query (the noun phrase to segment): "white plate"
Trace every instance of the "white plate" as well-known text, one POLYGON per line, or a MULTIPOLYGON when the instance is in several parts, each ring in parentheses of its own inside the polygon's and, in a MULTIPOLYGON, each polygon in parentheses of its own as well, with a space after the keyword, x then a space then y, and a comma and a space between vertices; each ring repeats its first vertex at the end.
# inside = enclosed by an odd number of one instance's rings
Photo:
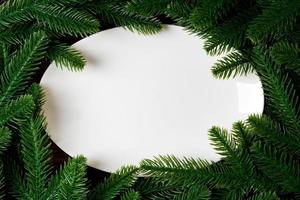
POLYGON ((44 109, 48 122, 48 130, 53 141, 63 150, 71 156, 82 154, 88 158, 88 165, 102 170, 112 172, 124 164, 137 164, 142 158, 151 158, 156 155, 163 154, 173 154, 177 156, 197 157, 217 161, 219 157, 212 148, 209 141, 207 131, 214 124, 230 129, 233 122, 244 119, 251 113, 263 113, 263 91, 258 77, 254 75, 227 80, 217 80, 213 78, 210 69, 217 58, 208 56, 203 49, 203 41, 197 37, 190 35, 178 26, 168 25, 161 33, 151 36, 145 36, 130 32, 120 28, 116 28, 100 32, 78 42, 73 46, 81 51, 87 60, 87 64, 83 72, 72 72, 61 69, 51 64, 42 79, 41 84, 46 90, 46 103, 44 109))

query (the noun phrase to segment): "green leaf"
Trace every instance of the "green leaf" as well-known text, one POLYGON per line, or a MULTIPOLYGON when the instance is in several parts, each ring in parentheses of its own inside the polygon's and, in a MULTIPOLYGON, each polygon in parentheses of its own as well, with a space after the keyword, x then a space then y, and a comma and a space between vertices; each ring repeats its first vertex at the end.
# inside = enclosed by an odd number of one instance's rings
POLYGON ((159 180, 167 180, 174 184, 180 184, 187 187, 196 184, 200 184, 217 185, 221 187, 226 186, 235 185, 243 183, 243 180, 241 180, 237 173, 233 172, 231 168, 223 162, 215 163, 211 163, 207 161, 199 159, 187 158, 180 159, 173 156, 160 156, 153 159, 154 160, 146 159, 141 161, 140 166, 143 172, 144 173, 149 176, 153 176, 159 178, 159 180))
POLYGON ((50 4, 48 3, 55 5, 68 6, 73 7, 80 6, 84 4, 89 1, 91 0, 57 0, 54 2, 51 0, 43 0, 44 2, 50 4))
POLYGON ((87 190, 86 165, 86 159, 82 156, 78 156, 65 163, 63 167, 61 167, 59 171, 52 179, 47 190, 46 195, 47 199, 51 199, 70 200, 68 199, 76 200, 80 200, 85 199, 87 194, 87 190))
POLYGON ((35 5, 35 1, 31 0, 8 0, 6 1, 0 5, 0 31, 5 30, 5 28, 11 28, 13 25, 30 21, 33 19, 31 12, 31 10, 35 5))
POLYGON ((245 184, 245 185, 238 187, 234 188, 230 188, 225 192, 222 195, 221 199, 224 200, 239 200, 248 199, 247 196, 248 195, 249 197, 249 193, 253 192, 252 188, 248 186, 250 185, 249 184, 245 184))
POLYGON ((190 24, 190 20, 189 19, 190 15, 194 9, 200 6, 202 2, 197 0, 178 0, 174 1, 170 1, 164 14, 165 14, 172 19, 177 22, 177 24, 182 26, 186 28, 188 28, 190 24))
POLYGON ((258 9, 256 5, 251 5, 250 3, 246 3, 241 7, 239 12, 233 11, 232 12, 237 14, 231 16, 231 15, 227 18, 220 20, 218 24, 206 29, 202 29, 202 37, 207 40, 205 42, 204 49, 211 55, 216 55, 224 53, 231 50, 235 51, 237 50, 245 56, 250 44, 250 40, 246 38, 246 31, 250 22, 254 16, 256 16, 258 12, 258 9))
POLYGON ((246 75, 249 73, 254 71, 254 69, 249 60, 239 53, 235 52, 232 52, 227 55, 220 60, 217 61, 212 68, 212 72, 214 76, 214 77, 219 78, 226 79, 230 77, 234 77, 238 75, 246 75))
POLYGON ((202 29, 205 29, 211 27, 217 23, 218 19, 227 15, 228 11, 234 7, 238 1, 236 0, 203 0, 202 3, 201 7, 196 8, 192 13, 190 19, 190 20, 193 25, 202 29))
POLYGON ((129 190, 124 194, 122 195, 120 199, 123 200, 139 200, 140 198, 139 193, 131 189, 129 190))
POLYGON ((163 174, 171 172, 179 172, 182 170, 193 171, 198 172, 196 171, 206 167, 210 164, 208 161, 204 160, 190 158, 186 158, 180 159, 174 156, 170 155, 165 155, 167 156, 162 156, 154 157, 154 159, 153 160, 149 159, 145 159, 141 161, 140 165, 141 169, 148 171, 147 175, 152 175, 157 174, 155 175, 163 174), (153 173, 152 171, 153 168, 153 173))
MULTIPOLYGON (((8 45, 2 44, 2 52, 1 56, 3 61, 3 66, 7 66, 9 62, 9 50, 7 46, 8 45)), ((3 69, 1 66, 1 71, 3 71, 3 69)))
POLYGON ((253 56, 253 62, 257 71, 260 75, 264 91, 265 97, 269 106, 272 108, 271 111, 285 126, 290 132, 296 135, 300 132, 300 127, 299 120, 300 122, 299 114, 298 105, 297 107, 298 100, 292 83, 290 79, 280 71, 279 67, 271 60, 270 56, 266 50, 262 48, 255 48, 253 56))
POLYGON ((270 117, 264 116, 252 115, 248 117, 247 121, 251 128, 254 133, 255 134, 264 139, 264 141, 277 146, 277 148, 282 148, 282 150, 286 150, 290 152, 300 152, 300 139, 298 135, 297 136, 286 131, 284 127, 270 119, 270 117))
POLYGON ((11 155, 9 156, 5 156, 3 160, 4 166, 4 172, 7 191, 7 192, 17 199, 31 199, 26 190, 26 181, 24 177, 23 169, 20 163, 13 159, 11 155))
POLYGON ((135 190, 139 192, 139 193, 143 200, 143 198, 154 200, 168 199, 172 198, 177 194, 182 191, 182 185, 180 184, 175 184, 168 180, 169 179, 160 180, 159 178, 153 177, 149 176, 151 177, 144 177, 140 179, 139 178, 134 186, 135 190))
POLYGON ((150 17, 145 17, 137 15, 127 13, 125 9, 124 8, 125 4, 107 2, 103 1, 105 2, 99 2, 95 4, 91 4, 90 8, 89 9, 94 13, 98 15, 104 21, 117 26, 121 26, 128 30, 133 31, 135 30, 143 34, 153 34, 157 33, 162 29, 162 25, 161 24, 156 18, 150 17))
POLYGON ((271 53, 273 60, 279 65, 284 65, 285 68, 294 70, 296 73, 300 74, 300 47, 296 44, 285 41, 283 41, 276 43, 272 48, 271 53))
POLYGON ((250 199, 253 200, 278 200, 280 199, 276 194, 275 192, 262 192, 264 193, 260 193, 255 195, 250 199))
POLYGON ((128 2, 125 9, 126 9, 129 13, 136 14, 143 16, 154 16, 164 14, 164 13, 167 9, 170 3, 175 1, 169 0, 132 0, 128 2))
POLYGON ((8 46, 22 45, 25 39, 28 38, 28 35, 32 34, 32 33, 37 31, 41 28, 34 24, 29 23, 27 24, 17 24, 14 26, 8 29, 5 29, 0 32, 0 43, 8 46))
POLYGON ((299 178, 300 172, 300 164, 289 155, 282 152, 278 152, 275 148, 269 145, 259 142, 257 142, 251 149, 254 154, 255 160, 259 169, 277 184, 282 187, 285 191, 290 192, 298 192, 300 187, 300 176, 299 178))
POLYGON ((30 36, 12 58, 0 76, 0 105, 5 102, 9 100, 22 92, 26 88, 34 73, 37 69, 36 65, 41 59, 44 56, 47 42, 48 41, 46 35, 42 32, 36 32, 30 35, 30 36))
POLYGON ((39 84, 35 83, 34 83, 28 88, 27 93, 27 94, 32 96, 34 104, 35 109, 35 113, 40 113, 43 105, 44 105, 45 101, 45 94, 42 87, 39 84))
POLYGON ((12 134, 10 130, 6 127, 0 127, 0 154, 1 154, 5 151, 11 140, 12 134))
POLYGON ((211 141, 214 148, 219 154, 220 155, 224 157, 233 157, 234 159, 238 159, 237 156, 236 152, 237 146, 235 141, 231 134, 228 133, 227 130, 214 126, 209 131, 209 137, 211 141))
POLYGON ((13 100, 5 104, 0 106, 0 125, 3 125, 11 121, 17 121, 21 119, 23 119, 27 117, 31 114, 34 108, 34 102, 32 96, 28 95, 25 95, 21 96, 15 100, 13 100))
POLYGON ((240 121, 233 123, 232 130, 232 135, 234 139, 238 145, 239 148, 243 148, 243 150, 245 150, 251 146, 253 141, 252 142, 253 135, 251 132, 251 130, 244 122, 240 121))
POLYGON ((269 37, 273 38, 279 35, 288 31, 292 30, 296 23, 296 20, 299 15, 300 9, 300 0, 273 0, 268 2, 270 3, 263 8, 262 14, 255 18, 249 27, 248 34, 251 39, 257 43, 263 40, 265 40, 269 37))
POLYGON ((86 61, 82 54, 79 51, 72 47, 66 44, 59 44, 52 47, 52 48, 48 55, 48 56, 57 66, 62 68, 66 68, 72 71, 80 71, 84 68, 86 61))
POLYGON ((114 198, 123 191, 128 188, 132 186, 135 182, 137 177, 136 176, 138 170, 139 169, 133 166, 126 166, 124 167, 112 174, 107 178, 105 178, 103 182, 99 184, 94 188, 89 197, 89 199, 98 200, 109 200, 114 198))
POLYGON ((59 34, 66 35, 78 36, 83 37, 93 33, 97 32, 99 28, 99 24, 97 19, 96 19, 90 14, 86 12, 79 10, 75 8, 67 7, 62 6, 58 4, 56 5, 48 4, 50 5, 37 5, 34 11, 34 15, 38 22, 40 24, 54 32, 59 34))
POLYGON ((254 188, 259 191, 265 191, 274 188, 273 184, 268 178, 257 172, 257 168, 253 157, 251 152, 251 148, 253 144, 257 139, 257 133, 248 125, 250 124, 239 121, 233 124, 232 131, 232 135, 235 140, 237 144, 236 159, 234 159, 231 157, 226 158, 226 162, 231 165, 233 169, 240 178, 243 184, 231 189, 235 189, 229 191, 227 199, 238 199, 249 192, 254 188))
POLYGON ((206 187, 202 186, 201 186, 196 185, 191 187, 182 193, 178 195, 173 199, 175 200, 209 200, 210 198, 210 192, 206 187))
POLYGON ((25 172, 27 183, 27 195, 31 197, 31 199, 44 199, 46 187, 47 180, 50 174, 51 168, 50 166, 51 156, 49 148, 50 146, 49 138, 45 132, 45 120, 42 116, 37 116, 30 119, 22 125, 20 129, 21 135, 21 150, 22 158, 26 172, 25 172))

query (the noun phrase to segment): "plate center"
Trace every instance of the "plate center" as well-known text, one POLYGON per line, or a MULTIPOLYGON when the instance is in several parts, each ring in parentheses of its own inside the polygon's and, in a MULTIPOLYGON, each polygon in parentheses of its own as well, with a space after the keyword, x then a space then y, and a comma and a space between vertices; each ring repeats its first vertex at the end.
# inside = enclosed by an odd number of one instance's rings
POLYGON ((81 51, 87 60, 87 64, 83 72, 70 72, 66 70, 62 70, 51 64, 43 77, 41 82, 46 90, 46 103, 44 108, 48 123, 49 133, 53 141, 69 155, 83 154, 87 157, 89 165, 102 170, 111 172, 125 164, 137 164, 142 158, 151 158, 160 154, 172 154, 180 157, 185 156, 190 156, 217 161, 219 157, 212 148, 208 139, 207 130, 214 125, 230 128, 233 122, 245 119, 250 113, 261 113, 263 109, 263 93, 259 79, 254 75, 228 80, 217 80, 213 78, 210 70, 217 57, 208 56, 204 50, 202 40, 185 32, 182 27, 168 25, 161 33, 150 36, 145 36, 130 32, 120 28, 116 28, 100 32, 78 42, 73 46, 81 51))

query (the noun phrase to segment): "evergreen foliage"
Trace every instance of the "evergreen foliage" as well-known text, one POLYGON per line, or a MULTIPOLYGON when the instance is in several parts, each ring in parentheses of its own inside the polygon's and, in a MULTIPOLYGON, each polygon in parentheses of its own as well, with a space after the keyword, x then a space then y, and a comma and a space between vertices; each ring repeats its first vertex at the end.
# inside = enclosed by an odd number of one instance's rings
POLYGON ((64 200, 71 199, 85 199, 87 194, 87 188, 86 181, 87 183, 86 172, 86 159, 82 156, 78 156, 67 162, 60 169, 57 173, 52 179, 49 185, 50 185, 46 193, 48 195, 47 198, 52 199, 66 199, 64 200))
POLYGON ((71 7, 70 8, 58 5, 44 4, 46 5, 36 5, 33 13, 34 13, 38 23, 46 27, 52 32, 59 34, 68 34, 76 36, 84 36, 97 31, 98 29, 98 21, 94 17, 89 14, 71 7))
POLYGON ((118 1, 114 0, 112 1, 106 0, 102 0, 104 1, 99 1, 93 2, 87 5, 87 7, 90 11, 91 12, 99 16, 99 18, 109 23, 114 24, 118 26, 122 26, 131 31, 136 30, 141 33, 146 34, 152 34, 156 33, 160 31, 162 27, 158 20, 152 17, 145 17, 141 15, 132 14, 127 12, 124 8, 126 4, 126 1, 118 1))
MULTIPOLYGON (((136 180, 136 175, 139 169, 133 166, 126 166, 128 167, 123 167, 119 170, 113 174, 111 175, 102 182, 97 185, 91 193, 89 197, 89 199, 98 200, 108 200, 113 199, 123 191, 127 188, 132 186, 136 180)), ((124 198, 131 194, 125 194, 125 197, 122 198, 124 198)))
POLYGON ((14 54, 7 66, 4 66, 4 69, 0 76, 0 81, 1 85, 0 90, 1 97, 0 98, 0 104, 4 103, 24 91, 34 72, 37 68, 36 66, 41 59, 45 54, 45 46, 47 43, 47 39, 46 35, 42 32, 34 32, 29 38, 25 40, 24 45, 18 50, 16 54, 14 54))
POLYGON ((272 111, 281 122, 286 125, 288 129, 296 134, 298 134, 300 130, 299 117, 299 112, 297 107, 298 101, 294 87, 290 79, 288 79, 288 76, 281 73, 278 66, 272 61, 268 53, 265 53, 265 50, 259 48, 254 50, 253 59, 258 69, 257 70, 261 75, 260 77, 262 81, 265 95, 270 107, 272 107, 272 111))
POLYGON ((299 16, 300 4, 299 0, 275 0, 273 1, 269 1, 263 7, 261 14, 254 19, 249 27, 248 31, 249 37, 255 41, 255 42, 263 40, 268 37, 275 38, 288 31, 292 30, 295 25, 297 21, 297 17, 299 16))
POLYGON ((120 199, 123 200, 139 200, 140 198, 139 193, 134 191, 135 190, 129 190, 123 195, 122 195, 120 199))
MULTIPOLYGON (((0 130, 0 152, 2 155, 3 151, 5 151, 11 140, 11 131, 6 127, 1 127, 0 130)), ((1 168, 2 170, 2 165, 1 168)))
POLYGON ((67 36, 72 37, 83 37, 98 31, 100 26, 99 22, 105 24, 109 24, 115 26, 122 26, 130 30, 136 30, 144 34, 151 34, 156 33, 161 29, 161 25, 158 20, 153 17, 143 17, 139 15, 130 14, 124 10, 127 1, 118 0, 120 1, 94 0, 90 1, 66 0, 51 1, 45 0, 38 1, 30 0, 5 0, 0 6, 0 44, 4 44, 10 49, 15 50, 18 45, 22 44, 28 35, 38 31, 45 32, 51 42, 44 45, 47 52, 44 57, 54 62, 59 66, 63 66, 76 71, 82 69, 85 63, 83 56, 77 51, 66 44, 62 44, 60 39, 67 36))
POLYGON ((217 62, 212 67, 212 74, 217 78, 221 78, 225 79, 230 77, 234 77, 238 75, 246 75, 250 72, 253 72, 254 69, 248 59, 245 59, 245 57, 239 53, 235 52, 232 52, 227 55, 217 62))
POLYGON ((298 74, 300 74, 300 65, 299 67, 300 59, 300 49, 298 44, 297 43, 293 43, 286 41, 281 41, 274 44, 271 50, 271 54, 274 61, 277 65, 282 66, 285 68, 293 70, 298 74))
POLYGON ((126 6, 126 10, 130 13, 137 13, 142 16, 155 16, 166 13, 165 12, 165 11, 168 7, 172 1, 173 0, 160 0, 156 1, 138 0, 131 0, 133 1, 129 1, 126 6))
POLYGON ((33 199, 45 199, 45 191, 46 181, 49 176, 50 170, 49 164, 51 159, 49 149, 48 151, 49 143, 47 136, 43 132, 45 126, 45 122, 43 118, 39 116, 35 118, 31 118, 22 125, 20 129, 21 135, 21 152, 22 158, 24 165, 26 181, 26 194, 19 194, 22 195, 27 196, 33 199))
POLYGON ((27 91, 26 91, 28 95, 31 95, 34 103, 34 106, 32 110, 33 110, 33 114, 36 114, 41 113, 41 109, 43 105, 45 102, 45 95, 43 89, 39 84, 33 83, 28 89, 27 91))
POLYGON ((85 64, 85 59, 80 53, 80 52, 66 44, 60 43, 62 44, 53 45, 53 46, 49 52, 49 55, 48 55, 51 60, 53 60, 56 65, 61 67, 65 67, 70 70, 77 71, 79 71, 83 69, 85 64))
POLYGON ((135 185, 134 184, 134 188, 139 194, 142 199, 153 200, 167 199, 167 198, 171 199, 175 196, 179 194, 181 194, 182 190, 181 185, 170 181, 166 179, 164 180, 160 180, 154 177, 148 177, 146 178, 138 179, 135 185))
POLYGON ((200 187, 196 185, 191 187, 186 191, 181 193, 174 198, 176 200, 208 200, 210 197, 210 193, 208 189, 204 187, 200 187))
POLYGON ((34 103, 32 97, 29 95, 24 95, 19 97, 15 100, 12 100, 12 101, 2 106, 4 107, 0 108, 0 125, 5 125, 6 123, 19 120, 31 113, 34 106, 34 103))
POLYGON ((298 96, 298 87, 293 80, 299 79, 300 53, 300 0, 294 0, 82 0, 59 0, 55 1, 45 0, 3 0, 0 6, 0 97, 0 199, 97 199, 101 200, 110 199, 153 199, 157 200, 168 199, 227 199, 231 200, 246 199, 251 200, 300 199, 300 121, 298 96), (100 25, 116 25, 145 34, 154 34, 161 30, 160 16, 167 16, 192 33, 205 39, 205 49, 209 55, 227 54, 212 67, 212 74, 217 78, 228 78, 255 72, 261 79, 265 95, 266 112, 262 115, 250 115, 247 120, 234 123, 231 131, 214 126, 209 131, 211 143, 222 158, 218 163, 196 158, 178 158, 171 155, 159 156, 141 161, 140 167, 126 166, 102 180, 93 188, 89 187, 86 175, 86 159, 80 155, 64 163, 56 172, 51 166, 51 158, 50 141, 45 130, 46 123, 41 111, 44 100, 42 88, 32 80, 42 61, 47 60, 53 61, 59 66, 75 71, 82 70, 85 64, 84 58, 77 50, 62 42, 66 36, 78 38, 97 32, 100 25), (142 173, 147 177, 138 179, 138 173, 142 173), (7 149, 13 153, 7 157, 7 149))
MULTIPOLYGON (((160 156, 151 160, 147 159, 141 162, 141 169, 148 175, 154 177, 163 184, 176 183, 179 189, 194 185, 208 187, 211 193, 211 199, 298 199, 300 190, 299 183, 299 131, 299 106, 297 92, 287 71, 299 73, 299 44, 300 40, 299 23, 300 12, 299 1, 268 1, 212 0, 186 1, 174 0, 168 1, 160 0, 156 8, 152 0, 132 0, 127 6, 128 12, 148 16, 155 16, 165 14, 169 16, 179 24, 185 26, 188 31, 205 39, 205 48, 208 54, 212 55, 228 53, 212 67, 212 73, 217 78, 229 78, 255 71, 261 79, 265 93, 266 115, 251 115, 246 122, 238 122, 233 125, 232 132, 216 127, 212 128, 209 133, 212 144, 222 157, 220 162, 214 163, 200 159, 186 158, 177 158, 173 156, 160 156), (170 8, 177 4, 181 6, 181 10, 177 8, 170 12, 170 8)), ((183 195, 188 195, 187 190, 182 189, 183 195)))

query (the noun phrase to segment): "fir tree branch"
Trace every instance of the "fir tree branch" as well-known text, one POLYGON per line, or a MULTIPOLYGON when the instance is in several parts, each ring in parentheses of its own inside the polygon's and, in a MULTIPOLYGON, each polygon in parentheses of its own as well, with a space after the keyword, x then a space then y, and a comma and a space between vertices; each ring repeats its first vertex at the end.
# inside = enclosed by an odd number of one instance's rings
POLYGON ((202 35, 205 40, 206 38, 204 49, 211 55, 221 54, 227 51, 233 50, 237 50, 242 52, 248 49, 250 45, 250 41, 246 37, 246 31, 250 22, 254 16, 256 16, 258 12, 258 7, 249 3, 245 5, 246 3, 237 14, 229 17, 222 20, 217 24, 210 28, 206 29, 202 29, 202 35))
POLYGON ((49 4, 58 5, 72 7, 76 7, 81 6, 88 2, 89 1, 91 0, 57 0, 54 2, 51 0, 44 0, 45 3, 49 4))
MULTIPOLYGON (((1 55, 3 62, 3 66, 8 66, 9 60, 9 51, 7 45, 3 44, 2 45, 2 55, 1 55)), ((1 70, 2 73, 3 69, 3 67, 1 70)))
POLYGON ((239 53, 235 52, 232 52, 227 55, 220 60, 217 61, 212 68, 212 72, 215 77, 218 78, 225 79, 231 77, 235 78, 234 77, 238 75, 246 75, 249 73, 254 71, 254 69, 250 62, 244 56, 239 53))
POLYGON ((190 23, 189 19, 190 15, 194 9, 200 7, 202 2, 197 0, 178 0, 174 1, 171 1, 167 7, 167 8, 164 14, 171 18, 179 24, 177 25, 182 25, 183 27, 187 27, 188 25, 186 24, 190 23))
POLYGON ((232 136, 227 131, 227 130, 219 128, 214 126, 209 131, 209 137, 214 148, 218 153, 220 155, 224 157, 230 157, 234 159, 234 160, 238 160, 238 156, 236 153, 237 146, 235 141, 232 136))
POLYGON ((123 167, 115 173, 110 175, 110 177, 104 179, 104 181, 96 186, 89 196, 89 199, 96 200, 109 200, 115 198, 121 192, 125 189, 132 186, 135 183, 136 179, 136 175, 138 171, 138 168, 131 166, 125 166, 127 167, 123 167))
MULTIPOLYGON (((243 180, 244 178, 244 185, 237 187, 235 187, 236 191, 234 192, 232 191, 233 195, 238 195, 240 196, 246 194, 247 190, 251 190, 253 188, 258 191, 267 191, 273 188, 273 182, 263 175, 264 174, 257 173, 258 170, 251 152, 251 148, 253 144, 257 139, 256 134, 251 127, 247 124, 240 121, 234 123, 232 129, 232 135, 235 139, 237 144, 238 144, 237 151, 238 160, 234 161, 229 159, 227 159, 233 167, 235 172, 240 172, 243 180)), ((228 198, 230 200, 230 193, 228 198)))
POLYGON ((54 5, 50 4, 48 5, 37 5, 33 13, 39 24, 40 24, 54 32, 58 34, 66 35, 81 36, 81 37, 86 36, 89 34, 97 32, 99 28, 98 20, 88 13, 74 8, 69 7, 65 7, 58 4, 54 5))
POLYGON ((4 171, 5 175, 6 187, 8 191, 8 193, 17 199, 30 199, 30 197, 26 191, 26 183, 24 177, 23 168, 22 170, 21 165, 17 164, 16 160, 13 160, 11 156, 5 156, 4 163, 4 171))
POLYGON ((255 196, 251 197, 251 200, 279 200, 280 198, 279 199, 275 192, 263 192, 265 193, 261 193, 254 195, 255 196))
POLYGON ((174 198, 174 200, 209 200, 210 198, 210 191, 206 188, 204 186, 200 186, 196 185, 191 187, 182 193, 181 193, 174 198))
POLYGON ((279 65, 284 65, 287 69, 291 69, 295 71, 296 73, 300 74, 300 47, 296 44, 285 41, 284 41, 276 43, 276 44, 272 47, 271 54, 274 61, 279 65))
POLYGON ((171 2, 172 2, 173 4, 174 0, 132 0, 128 2, 125 9, 130 13, 148 17, 153 16, 164 14, 168 7, 171 2))
POLYGON ((225 16, 228 12, 231 9, 236 5, 238 1, 236 0, 204 0, 200 3, 202 3, 201 7, 199 7, 192 12, 190 19, 194 26, 204 29, 211 27, 217 23, 218 19, 225 16))
POLYGON ((254 138, 253 133, 252 133, 250 128, 246 126, 247 125, 240 121, 239 122, 235 122, 232 127, 232 131, 231 136, 237 145, 234 154, 234 156, 229 156, 228 155, 227 160, 229 159, 230 163, 235 169, 238 173, 238 171, 243 174, 241 175, 248 178, 249 182, 253 181, 252 185, 253 183, 258 188, 260 187, 261 183, 256 181, 254 177, 254 179, 252 178, 256 175, 255 172, 255 166, 251 157, 250 150, 250 146, 251 148, 254 138))
POLYGON ((200 169, 204 168, 209 166, 210 164, 208 161, 204 160, 198 160, 191 158, 185 158, 181 159, 177 158, 176 157, 171 155, 166 155, 168 156, 162 156, 156 157, 155 156, 153 160, 147 159, 142 160, 140 164, 141 169, 145 170, 147 175, 162 175, 166 173, 176 173, 182 171, 180 170, 184 170, 197 173, 200 169))
POLYGON ((120 200, 139 200, 140 198, 139 193, 131 189, 129 190, 124 194, 121 196, 120 200))
POLYGON ((31 12, 31 10, 35 5, 35 1, 31 0, 9 0, 7 1, 6 1, 0 5, 0 31, 5 30, 5 28, 11 28, 13 25, 30 21, 33 19, 31 12))
POLYGON ((1 154, 5 151, 9 144, 11 140, 12 136, 12 134, 10 130, 6 127, 0 127, 0 154, 1 154))
POLYGON ((118 2, 113 3, 103 1, 105 2, 97 2, 96 4, 92 4, 89 8, 90 11, 98 15, 103 20, 109 23, 119 26, 121 26, 131 31, 135 30, 143 34, 154 34, 159 32, 162 28, 161 24, 156 18, 150 17, 145 17, 134 14, 128 14, 124 8, 125 4, 118 2))
POLYGON ((138 179, 135 185, 134 186, 135 190, 139 192, 140 196, 144 199, 154 200, 165 199, 168 197, 172 198, 175 195, 182 191, 181 187, 182 187, 181 183, 179 184, 175 184, 167 179, 161 180, 159 178, 151 177, 145 177, 141 179, 138 179))
POLYGON ((59 44, 54 46, 50 49, 52 50, 48 52, 48 56, 55 64, 56 65, 62 68, 64 67, 72 71, 80 71, 84 68, 86 61, 79 51, 72 47, 66 44, 59 44))
POLYGON ((81 200, 86 198, 87 192, 87 188, 86 181, 87 183, 86 172, 86 160, 83 156, 79 156, 72 159, 65 163, 63 167, 61 167, 59 171, 52 179, 47 190, 46 195, 47 199, 53 199, 67 200, 71 199, 76 200, 81 200))
POLYGON ((300 141, 299 137, 294 135, 295 134, 289 134, 280 124, 276 123, 268 117, 264 116, 250 115, 247 121, 251 128, 254 133, 260 137, 264 139, 264 141, 270 144, 276 145, 276 147, 293 153, 298 152, 299 154, 300 148, 300 141))
POLYGON ((252 190, 253 189, 246 184, 240 187, 230 189, 232 188, 230 188, 224 192, 220 198, 220 199, 225 200, 237 200, 250 199, 246 197, 252 190))
POLYGON ((19 45, 23 44, 24 40, 31 34, 38 31, 38 29, 40 29, 36 24, 32 23, 33 24, 30 23, 26 24, 17 24, 12 27, 8 29, 2 30, 0 33, 0 44, 4 44, 8 46, 8 47, 11 46, 19 45))
POLYGON ((266 98, 273 112, 287 128, 292 133, 296 135, 300 132, 300 126, 299 121, 300 121, 298 108, 297 107, 298 98, 294 90, 291 80, 289 80, 287 76, 283 76, 278 67, 271 60, 269 55, 264 50, 260 48, 256 48, 254 51, 253 61, 256 66, 256 68, 260 75, 262 82, 266 98))
POLYGON ((25 172, 27 183, 27 189, 26 193, 32 199, 37 200, 45 198, 46 184, 51 171, 50 163, 51 159, 51 156, 49 148, 50 144, 47 134, 44 132, 45 128, 45 119, 40 116, 30 118, 25 124, 20 127, 21 136, 22 158, 26 172, 25 172))
POLYGON ((251 129, 243 122, 241 121, 237 121, 239 122, 235 122, 232 127, 232 135, 234 139, 238 145, 238 148, 242 148, 242 150, 246 150, 247 151, 252 144, 253 140, 253 134, 251 133, 251 129))
POLYGON ((36 66, 35 66, 45 53, 45 46, 47 43, 47 38, 43 32, 35 32, 27 39, 20 49, 11 59, 11 60, 4 70, 0 76, 0 84, 1 82, 0 91, 0 105, 5 102, 17 95, 24 90, 36 69, 36 66))
POLYGON ((253 163, 249 156, 249 152, 243 150, 249 148, 249 146, 239 146, 235 140, 235 138, 243 139, 240 144, 246 143, 248 139, 245 133, 247 131, 246 127, 239 123, 235 123, 233 129, 234 134, 229 134, 225 129, 217 128, 219 127, 214 127, 209 130, 209 136, 211 141, 214 148, 218 153, 220 155, 224 157, 225 163, 229 165, 236 174, 236 176, 240 177, 240 182, 244 184, 242 184, 237 187, 249 183, 253 184, 260 189, 261 183, 253 178, 255 175, 255 168, 253 163))
POLYGON ((23 119, 27 117, 27 116, 31 114, 34 108, 34 104, 32 96, 28 95, 24 95, 17 98, 17 99, 5 104, 5 105, 0 106, 0 126, 5 124, 10 121, 16 121, 23 118, 23 119))
POLYGON ((154 160, 146 159, 141 161, 140 166, 144 173, 149 176, 153 176, 163 180, 167 179, 173 184, 180 184, 186 186, 190 186, 196 184, 200 184, 217 185, 221 187, 236 186, 240 184, 243 184, 243 180, 239 177, 237 173, 233 172, 231 168, 222 162, 218 163, 210 163, 204 160, 189 158, 180 159, 173 156, 158 156, 154 160))
POLYGON ((42 106, 44 105, 45 101, 45 94, 42 87, 39 84, 35 83, 28 88, 27 93, 27 94, 32 96, 34 104, 34 109, 35 107, 33 114, 36 114, 41 113, 42 106))
POLYGON ((251 149, 254 154, 255 158, 258 168, 276 183, 280 186, 285 190, 289 192, 295 192, 299 191, 300 185, 299 169, 300 169, 299 163, 289 156, 281 152, 277 152, 275 148, 271 147, 270 145, 264 144, 258 141, 251 149))
POLYGON ((257 43, 260 41, 264 40, 270 36, 275 37, 279 35, 288 31, 292 30, 296 22, 297 17, 299 16, 300 10, 300 4, 299 0, 272 0, 274 1, 269 1, 267 6, 263 8, 262 14, 255 19, 253 21, 249 27, 248 32, 250 38, 257 43))

